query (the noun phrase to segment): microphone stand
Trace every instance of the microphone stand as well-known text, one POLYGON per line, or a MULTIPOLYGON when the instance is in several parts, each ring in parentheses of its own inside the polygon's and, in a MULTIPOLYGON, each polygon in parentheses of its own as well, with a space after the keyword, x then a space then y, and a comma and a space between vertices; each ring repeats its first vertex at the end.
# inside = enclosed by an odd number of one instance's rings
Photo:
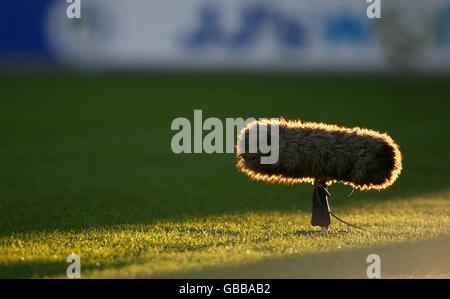
POLYGON ((327 230, 331 222, 330 210, 328 201, 329 193, 327 189, 326 182, 318 180, 315 181, 315 187, 313 195, 312 216, 311 221, 311 225, 316 226, 320 226, 323 230, 327 230))

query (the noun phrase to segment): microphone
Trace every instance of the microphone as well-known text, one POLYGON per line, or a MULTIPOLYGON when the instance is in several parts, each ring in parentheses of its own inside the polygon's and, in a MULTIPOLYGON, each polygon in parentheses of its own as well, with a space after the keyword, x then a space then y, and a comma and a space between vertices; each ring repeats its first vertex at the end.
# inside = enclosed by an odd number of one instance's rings
MULTIPOLYGON (((237 148, 237 169, 247 175, 253 180, 277 184, 284 184, 289 185, 301 183, 308 183, 316 185, 313 198, 320 202, 313 201, 313 214, 332 214, 328 206, 328 195, 327 186, 336 183, 342 183, 358 190, 382 190, 392 185, 398 178, 402 170, 402 155, 398 145, 388 134, 358 127, 350 128, 333 125, 295 120, 286 120, 282 118, 253 121, 243 128, 239 134, 237 148), (268 164, 260 163, 266 152, 254 144, 251 132, 267 132, 267 142, 278 141, 278 160, 274 163, 268 164), (246 150, 252 147, 257 150, 246 150)), ((319 220, 312 224, 327 228, 329 223, 319 220)))

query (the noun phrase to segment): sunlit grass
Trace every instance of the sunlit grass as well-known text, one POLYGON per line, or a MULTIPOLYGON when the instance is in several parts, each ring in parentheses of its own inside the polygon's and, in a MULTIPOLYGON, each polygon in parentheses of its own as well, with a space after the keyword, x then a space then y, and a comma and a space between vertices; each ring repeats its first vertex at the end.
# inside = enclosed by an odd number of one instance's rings
POLYGON ((2 276, 42 276, 64 276, 66 267, 65 258, 72 252, 80 255, 83 269, 83 277, 143 277, 176 276, 181 272, 202 270, 212 266, 226 265, 231 266, 254 262, 267 258, 344 251, 365 247, 395 244, 405 241, 429 239, 450 235, 450 213, 449 192, 429 198, 414 198, 407 200, 396 200, 380 203, 360 204, 348 209, 339 207, 336 212, 347 219, 366 228, 367 232, 355 230, 335 222, 329 232, 313 232, 309 224, 309 213, 303 211, 251 213, 194 218, 183 221, 162 221, 145 225, 122 225, 99 229, 90 229, 75 231, 58 231, 14 234, 0 238, 0 266, 2 276))

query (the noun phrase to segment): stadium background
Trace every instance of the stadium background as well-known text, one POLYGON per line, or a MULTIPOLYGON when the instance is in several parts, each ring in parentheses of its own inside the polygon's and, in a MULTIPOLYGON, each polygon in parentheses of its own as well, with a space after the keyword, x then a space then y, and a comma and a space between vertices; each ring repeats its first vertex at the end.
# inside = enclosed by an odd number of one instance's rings
POLYGON ((55 0, 33 1, 8 1, 1 2, 1 31, 0 52, 2 62, 24 64, 35 61, 81 68, 170 68, 262 69, 344 71, 356 70, 365 71, 396 70, 402 66, 417 71, 448 71, 450 66, 450 3, 444 0, 420 1, 385 1, 382 5, 383 19, 370 19, 366 16, 367 2, 358 0, 284 1, 217 1, 189 0, 157 1, 134 0, 129 3, 118 0, 104 1, 100 0, 82 1, 82 19, 69 19, 65 13, 69 3, 55 0))
POLYGON ((65 277, 66 257, 72 252, 82 255, 82 277, 365 277, 365 257, 374 250, 385 253, 383 263, 386 277, 445 277, 450 271, 447 265, 450 216, 448 175, 450 86, 450 1, 382 1, 382 19, 367 19, 365 1, 165 0, 82 0, 81 20, 66 18, 67 2, 60 0, 2 0, 0 10, 0 277, 65 277), (170 150, 171 122, 175 117, 193 118, 193 109, 202 109, 204 117, 283 117, 355 126, 360 126, 388 132, 403 147, 405 171, 395 186, 383 192, 359 193, 344 201, 349 189, 339 186, 333 187, 332 207, 345 218, 376 231, 371 236, 356 232, 338 233, 346 228, 335 222, 336 230, 327 235, 316 235, 309 226, 311 186, 281 187, 254 183, 235 171, 233 154, 174 155, 170 150), (296 229, 310 233, 295 235, 296 229))

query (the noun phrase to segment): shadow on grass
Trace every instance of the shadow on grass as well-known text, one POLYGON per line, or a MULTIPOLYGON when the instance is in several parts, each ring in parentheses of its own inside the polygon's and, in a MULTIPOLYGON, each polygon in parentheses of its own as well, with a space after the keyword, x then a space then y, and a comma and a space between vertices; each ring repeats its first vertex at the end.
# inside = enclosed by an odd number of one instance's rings
POLYGON ((0 278, 6 278, 10 279, 19 278, 41 278, 47 276, 60 276, 65 275, 68 264, 64 264, 63 262, 27 262, 23 261, 23 262, 10 263, 6 265, 0 263, 0 278))
MULTIPOLYGON (((259 262, 243 264, 236 266, 222 266, 212 267, 197 271, 182 271, 166 274, 156 274, 153 278, 196 278, 205 279, 210 278, 247 279, 292 278, 367 278, 366 271, 369 264, 367 260, 368 255, 373 254, 379 255, 381 259, 381 268, 382 278, 450 278, 450 257, 447 252, 450 247, 450 237, 425 240, 413 240, 392 245, 382 246, 373 246, 349 250, 345 249, 338 249, 332 252, 297 255, 265 259, 259 262)), ((47 261, 49 262, 18 262, 5 265, 0 264, 0 278, 65 278, 68 263, 47 261)), ((101 278, 101 270, 116 270, 119 278, 121 269, 126 270, 128 266, 139 266, 140 262, 131 262, 129 263, 115 263, 98 265, 82 264, 82 274, 96 271, 101 278)), ((347 229, 325 232, 314 230, 303 230, 295 232, 300 243, 303 237, 316 236, 322 236, 327 233, 335 236, 348 233, 347 229)))
POLYGON ((297 230, 296 232, 295 230, 295 235, 302 236, 319 236, 330 235, 330 236, 344 234, 351 232, 348 230, 339 230, 335 231, 319 230, 297 230))
POLYGON ((450 257, 448 253, 450 246, 450 238, 439 239, 403 242, 395 245, 370 247, 351 250, 340 250, 329 253, 319 253, 268 259, 258 262, 240 266, 227 266, 210 268, 202 271, 174 273, 166 276, 160 276, 166 278, 239 278, 243 279, 248 278, 337 278, 367 278, 366 270, 369 265, 366 258, 371 254, 376 254, 380 256, 381 262, 381 278, 450 278, 450 257))
MULTIPOLYGON (((19 262, 7 264, 0 264, 0 279, 35 278, 66 278, 67 267, 71 264, 62 262, 39 262, 19 261, 19 262)), ((81 263, 81 278, 83 278, 83 272, 86 272, 94 270, 101 270, 111 268, 120 268, 126 266, 126 264, 122 263, 95 265, 81 263)))

